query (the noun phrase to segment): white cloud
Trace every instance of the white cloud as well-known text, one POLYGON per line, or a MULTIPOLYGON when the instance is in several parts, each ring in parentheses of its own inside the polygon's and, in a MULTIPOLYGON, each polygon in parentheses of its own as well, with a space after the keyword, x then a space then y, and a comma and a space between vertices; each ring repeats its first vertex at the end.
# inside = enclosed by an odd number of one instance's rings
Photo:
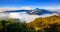
POLYGON ((24 6, 22 7, 6 7, 0 8, 0 12, 7 11, 18 10, 24 9, 25 10, 30 10, 34 9, 30 6, 24 6))
POLYGON ((10 13, 9 16, 11 18, 17 18, 27 22, 28 23, 32 21, 37 18, 42 17, 43 18, 55 15, 58 15, 56 13, 50 14, 46 14, 38 16, 40 15, 29 15, 25 13, 20 12, 22 13, 18 13, 14 12, 16 13, 10 13))
POLYGON ((3 18, 8 18, 9 13, 0 13, 0 19, 3 18))
POLYGON ((0 8, 0 12, 7 11, 18 10, 20 10, 20 8, 0 8))
POLYGON ((27 10, 31 10, 34 9, 30 6, 24 6, 22 7, 20 8, 22 9, 27 10))
POLYGON ((37 15, 29 15, 24 12, 13 12, 11 13, 0 13, 0 18, 10 18, 14 19, 15 18, 23 20, 21 21, 26 21, 28 23, 32 21, 37 18, 42 17, 43 18, 55 15, 59 15, 55 13, 51 14, 49 14, 39 15, 41 16, 37 15))
POLYGON ((27 23, 30 22, 39 17, 38 15, 29 15, 25 13, 10 13, 9 16, 9 18, 17 18, 27 22, 27 23))
POLYGON ((39 16, 43 18, 55 15, 59 15, 55 13, 51 13, 53 14, 47 14, 41 15, 39 16))

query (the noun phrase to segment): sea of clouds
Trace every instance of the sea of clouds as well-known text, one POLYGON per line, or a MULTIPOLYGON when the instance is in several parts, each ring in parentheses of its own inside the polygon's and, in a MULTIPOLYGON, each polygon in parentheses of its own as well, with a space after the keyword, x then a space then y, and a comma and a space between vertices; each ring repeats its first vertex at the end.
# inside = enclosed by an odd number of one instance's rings
POLYGON ((26 21, 28 23, 32 21, 37 18, 42 17, 43 18, 55 15, 58 15, 56 13, 50 14, 38 15, 30 15, 25 12, 13 12, 9 13, 0 13, 0 18, 9 18, 16 19, 14 18, 19 19, 21 20, 19 21, 23 21, 21 22, 26 21))

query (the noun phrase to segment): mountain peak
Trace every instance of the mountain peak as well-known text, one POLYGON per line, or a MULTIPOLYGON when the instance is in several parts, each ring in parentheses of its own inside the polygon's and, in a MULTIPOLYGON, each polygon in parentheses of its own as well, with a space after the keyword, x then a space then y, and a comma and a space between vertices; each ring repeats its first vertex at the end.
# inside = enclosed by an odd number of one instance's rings
POLYGON ((54 13, 48 10, 36 8, 36 9, 26 12, 29 14, 36 15, 48 14, 54 13))

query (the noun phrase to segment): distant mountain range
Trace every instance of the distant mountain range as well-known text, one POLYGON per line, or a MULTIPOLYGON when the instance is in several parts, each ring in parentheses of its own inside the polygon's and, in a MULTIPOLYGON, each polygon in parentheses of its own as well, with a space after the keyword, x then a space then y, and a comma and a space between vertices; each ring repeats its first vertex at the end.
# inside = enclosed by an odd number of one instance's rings
POLYGON ((39 15, 46 14, 50 14, 54 13, 48 10, 36 8, 37 9, 31 10, 19 10, 7 11, 3 11, 8 13, 15 12, 26 12, 27 14, 34 15, 39 15))

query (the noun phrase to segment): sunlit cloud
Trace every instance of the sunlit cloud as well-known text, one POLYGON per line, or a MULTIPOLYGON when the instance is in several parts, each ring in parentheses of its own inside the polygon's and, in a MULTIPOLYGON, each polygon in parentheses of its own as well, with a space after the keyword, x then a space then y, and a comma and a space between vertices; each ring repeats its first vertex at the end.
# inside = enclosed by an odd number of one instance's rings
POLYGON ((34 9, 30 6, 24 6, 22 7, 20 8, 22 9, 27 10, 31 10, 34 9))

